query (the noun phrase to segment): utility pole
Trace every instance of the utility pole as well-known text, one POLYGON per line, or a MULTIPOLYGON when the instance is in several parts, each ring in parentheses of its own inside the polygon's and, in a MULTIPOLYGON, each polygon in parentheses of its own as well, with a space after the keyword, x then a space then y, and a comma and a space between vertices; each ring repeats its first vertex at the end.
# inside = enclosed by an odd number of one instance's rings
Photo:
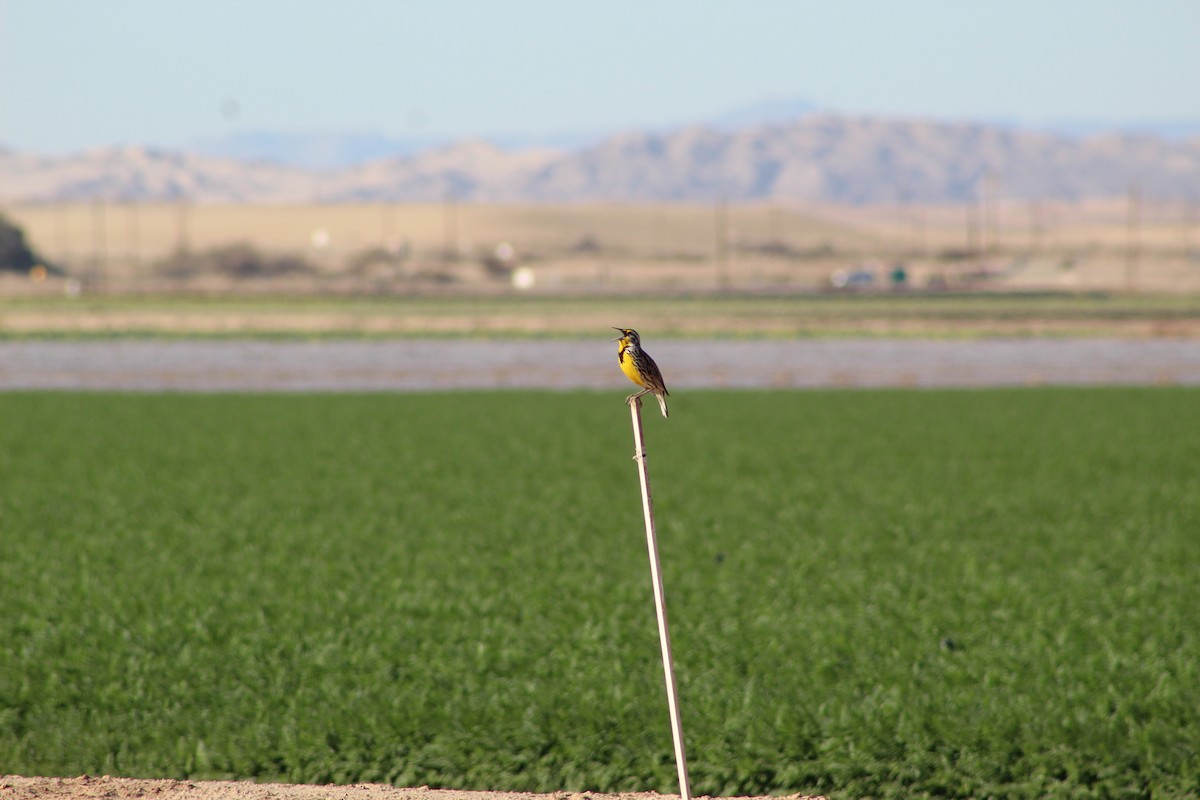
POLYGON ((1044 231, 1044 224, 1043 209, 1041 203, 1037 201, 1031 201, 1029 207, 1029 250, 1032 255, 1039 255, 1042 248, 1044 231))
POLYGON ((64 203, 56 205, 56 236, 58 257, 64 267, 69 267, 71 259, 69 228, 69 206, 64 203))
POLYGON ((444 208, 444 257, 447 262, 457 260, 458 254, 458 219, 457 204, 454 190, 450 189, 447 193, 444 208))
POLYGON ((98 199, 93 202, 92 209, 92 240, 91 271, 95 291, 102 291, 104 286, 106 277, 105 273, 106 269, 105 214, 104 201, 98 199))
POLYGON ((968 258, 978 261, 982 255, 982 249, 980 241, 979 220, 979 208, 977 203, 969 200, 965 208, 966 230, 966 250, 968 258))
POLYGON ((141 260, 140 247, 140 231, 139 208, 136 201, 130 201, 126 206, 126 218, 127 222, 126 233, 126 257, 135 276, 140 277, 141 260))
POLYGON ((728 259, 728 232, 727 209, 724 198, 719 198, 716 204, 714 225, 715 229, 715 255, 716 281, 718 289, 723 290, 729 288, 728 259))
POLYGON ((1130 292, 1136 291, 1138 282, 1138 274, 1140 266, 1140 243, 1141 207, 1142 200, 1140 186, 1134 183, 1130 185, 1128 196, 1127 223, 1126 290, 1130 292))
POLYGON ((983 177, 983 189, 981 194, 983 209, 983 223, 984 227, 983 248, 985 258, 996 255, 999 250, 998 207, 999 179, 995 172, 989 170, 983 177))
POLYGON ((1197 220, 1197 206, 1195 200, 1185 199, 1183 203, 1183 210, 1181 231, 1182 245, 1182 250, 1185 260, 1193 258, 1193 249, 1196 245, 1193 240, 1193 230, 1196 226, 1197 220))
POLYGON ((181 197, 177 199, 176 206, 176 219, 177 223, 176 232, 176 253, 180 255, 188 254, 190 245, 189 238, 189 210, 186 198, 181 197))

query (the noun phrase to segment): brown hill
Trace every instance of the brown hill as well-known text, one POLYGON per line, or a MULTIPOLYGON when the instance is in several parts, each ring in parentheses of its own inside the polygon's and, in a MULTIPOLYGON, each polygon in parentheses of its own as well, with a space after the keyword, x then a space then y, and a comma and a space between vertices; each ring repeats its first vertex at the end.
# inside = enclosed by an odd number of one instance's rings
POLYGON ((906 202, 960 202, 977 197, 982 183, 990 175, 1006 198, 1073 200, 1122 195, 1136 184, 1149 198, 1200 200, 1200 138, 1176 141, 1145 135, 1110 133, 1079 139, 1043 132, 985 124, 813 114, 791 123, 753 126, 729 132, 701 126, 662 132, 628 132, 574 151, 507 151, 477 139, 409 156, 335 170, 320 171, 264 162, 246 162, 134 147, 89 151, 55 159, 0 150, 0 202, 124 201, 261 202, 441 201, 447 198, 481 202, 682 201, 818 201, 856 204, 906 202))

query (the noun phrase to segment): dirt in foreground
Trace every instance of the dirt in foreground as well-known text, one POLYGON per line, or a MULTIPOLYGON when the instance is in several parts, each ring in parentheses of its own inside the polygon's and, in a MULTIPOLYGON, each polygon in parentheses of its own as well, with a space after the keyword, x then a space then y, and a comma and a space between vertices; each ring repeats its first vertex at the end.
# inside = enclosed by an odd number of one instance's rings
MULTIPOLYGON (((0 778, 0 800, 64 800, 68 798, 98 798, 122 800, 149 798, 156 800, 659 800, 678 796, 645 793, 611 794, 558 792, 549 794, 467 791, 421 788, 401 788, 377 784, 333 785, 297 785, 227 781, 187 781, 83 776, 72 778, 48 778, 4 776, 0 778)), ((793 795, 772 800, 823 800, 815 797, 793 795)))

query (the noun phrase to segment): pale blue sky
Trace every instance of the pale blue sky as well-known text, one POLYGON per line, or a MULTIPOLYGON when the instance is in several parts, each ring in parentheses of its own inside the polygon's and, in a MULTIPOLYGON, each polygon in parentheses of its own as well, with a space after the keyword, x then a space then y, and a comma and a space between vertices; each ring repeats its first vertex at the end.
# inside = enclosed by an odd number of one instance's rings
POLYGON ((130 142, 175 147, 203 138, 244 131, 328 132, 367 131, 393 136, 539 134, 679 125, 770 98, 804 98, 836 111, 952 119, 999 118, 1035 123, 1072 118, 1124 120, 1200 118, 1200 0, 792 0, 701 2, 527 0, 407 2, 375 0, 0 0, 0 145, 45 153, 130 142))

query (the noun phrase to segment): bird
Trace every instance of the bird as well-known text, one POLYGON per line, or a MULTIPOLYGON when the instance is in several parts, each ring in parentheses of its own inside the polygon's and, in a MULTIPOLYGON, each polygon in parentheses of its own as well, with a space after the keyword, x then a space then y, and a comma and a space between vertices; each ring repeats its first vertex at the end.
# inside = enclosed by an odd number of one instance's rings
POLYGON ((669 394, 660 370, 654 360, 641 347, 639 334, 633 329, 613 327, 622 334, 611 341, 619 342, 618 355, 618 362, 625 375, 633 382, 644 389, 630 396, 625 401, 630 404, 646 393, 653 393, 659 404, 664 418, 669 416, 666 398, 669 394))

